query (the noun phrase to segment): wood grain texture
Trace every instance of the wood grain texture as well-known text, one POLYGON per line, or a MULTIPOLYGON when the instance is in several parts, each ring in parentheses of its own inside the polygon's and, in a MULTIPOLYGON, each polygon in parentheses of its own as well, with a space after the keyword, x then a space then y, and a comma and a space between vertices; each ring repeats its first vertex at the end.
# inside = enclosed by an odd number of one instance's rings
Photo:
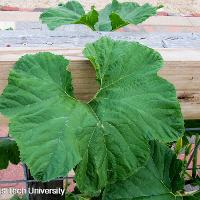
MULTIPOLYGON (((163 57, 165 61, 164 67, 160 70, 159 75, 166 79, 175 85, 177 91, 177 95, 180 101, 183 114, 185 119, 200 119, 200 49, 168 49, 160 48, 162 49, 157 49, 163 57)), ((9 72, 14 64, 19 58, 25 54, 32 54, 38 52, 45 52, 49 51, 56 54, 62 55, 71 61, 69 69, 72 73, 73 80, 73 84, 75 92, 76 97, 84 101, 91 99, 98 89, 97 83, 95 79, 95 72, 89 61, 83 57, 82 52, 82 48, 72 48, 68 49, 60 48, 0 48, 0 95, 3 91, 3 90, 7 84, 7 80, 9 72)), ((3 116, 0 116, 0 127, 4 127, 7 126, 8 122, 3 116)))
POLYGON ((39 21, 39 17, 41 13, 39 12, 29 12, 13 11, 0 11, 0 21, 5 21, 9 22, 8 21, 12 22, 25 21, 34 22, 39 21))
MULTIPOLYGON (((144 22, 143 23, 144 25, 161 26, 182 26, 186 27, 189 26, 193 26, 193 21, 197 22, 196 21, 195 17, 190 17, 190 19, 180 16, 153 16, 144 22)), ((42 12, 29 12, 11 11, 0 11, 0 21, 9 22, 32 22, 39 22, 39 17, 41 13, 42 12)))
POLYGON ((200 48, 200 33, 184 33, 156 32, 149 33, 145 32, 137 32, 133 31, 127 32, 93 32, 87 29, 86 27, 77 25, 70 25, 68 26, 61 27, 53 31, 46 30, 47 28, 40 30, 36 29, 29 29, 10 31, 0 31, 0 47, 36 47, 43 47, 50 48, 48 47, 61 48, 65 48, 84 47, 87 43, 95 41, 103 36, 107 37, 111 37, 113 39, 118 40, 135 41, 150 47, 155 48, 200 48))

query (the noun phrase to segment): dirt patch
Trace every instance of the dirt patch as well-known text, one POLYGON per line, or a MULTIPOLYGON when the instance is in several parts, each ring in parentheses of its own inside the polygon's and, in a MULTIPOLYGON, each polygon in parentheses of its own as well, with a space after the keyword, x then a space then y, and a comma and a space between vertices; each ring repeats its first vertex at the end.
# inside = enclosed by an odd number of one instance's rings
MULTIPOLYGON (((162 4, 166 7, 162 11, 184 15, 195 13, 200 13, 200 0, 131 0, 129 1, 136 2, 137 2, 141 4, 146 3, 150 3, 156 5, 162 4)), ((45 8, 53 6, 55 6, 60 2, 67 2, 63 0, 22 0, 18 1, 14 0, 0 0, 0 5, 5 6, 5 5, 16 6, 26 8, 36 8, 41 7, 45 8)), ((90 5, 94 5, 99 9, 103 7, 107 4, 111 2, 112 1, 104 0, 99 1, 93 0, 80 0, 79 2, 80 2, 84 5, 87 10, 92 6, 90 5)), ((129 0, 120 0, 120 2, 124 2, 129 0)))

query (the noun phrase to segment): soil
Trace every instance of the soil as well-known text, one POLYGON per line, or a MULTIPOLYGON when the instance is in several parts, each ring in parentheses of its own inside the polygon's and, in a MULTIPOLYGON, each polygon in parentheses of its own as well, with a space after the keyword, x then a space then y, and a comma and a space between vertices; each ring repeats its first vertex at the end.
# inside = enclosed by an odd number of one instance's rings
MULTIPOLYGON (((156 5, 157 5, 161 4, 165 6, 162 11, 165 11, 171 13, 183 15, 198 13, 200 13, 200 0, 119 0, 120 2, 131 1, 137 2, 141 4, 146 3, 150 3, 156 5)), ((0 0, 0 5, 3 6, 7 5, 20 7, 27 8, 45 8, 55 6, 59 3, 62 2, 66 2, 66 0, 0 0)), ((80 0, 80 1, 85 7, 87 11, 91 6, 91 5, 95 5, 97 9, 101 9, 103 7, 107 4, 111 2, 111 0, 103 0, 99 1, 95 0, 80 0)))

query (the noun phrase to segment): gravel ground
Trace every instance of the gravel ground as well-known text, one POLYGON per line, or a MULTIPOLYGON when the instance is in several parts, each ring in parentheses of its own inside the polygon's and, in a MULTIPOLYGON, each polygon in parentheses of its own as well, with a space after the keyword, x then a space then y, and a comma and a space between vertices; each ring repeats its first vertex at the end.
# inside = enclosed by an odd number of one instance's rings
MULTIPOLYGON (((182 14, 180 15, 185 14, 183 15, 194 13, 200 13, 200 0, 118 0, 121 2, 130 1, 134 1, 142 4, 145 3, 151 3, 155 5, 162 4, 166 7, 162 10, 171 13, 182 14)), ((4 5, 16 6, 21 7, 28 8, 45 7, 43 8, 54 6, 58 4, 60 2, 67 2, 64 0, 0 0, 0 5, 6 6, 4 5)), ((103 0, 99 1, 95 0, 80 0, 80 2, 84 5, 86 9, 89 9, 91 5, 94 5, 99 9, 103 7, 107 4, 111 2, 111 0, 103 0)))

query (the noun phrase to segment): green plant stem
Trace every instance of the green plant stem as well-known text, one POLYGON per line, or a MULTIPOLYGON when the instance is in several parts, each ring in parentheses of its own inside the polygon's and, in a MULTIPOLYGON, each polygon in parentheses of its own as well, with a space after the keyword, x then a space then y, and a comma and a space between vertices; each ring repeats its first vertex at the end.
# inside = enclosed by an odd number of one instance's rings
POLYGON ((196 135, 195 144, 194 152, 193 161, 192 173, 192 177, 195 178, 196 177, 197 165, 198 151, 198 147, 200 143, 199 135, 200 134, 196 135))
POLYGON ((194 154, 194 150, 193 148, 192 153, 187 164, 187 169, 192 161, 194 154))

